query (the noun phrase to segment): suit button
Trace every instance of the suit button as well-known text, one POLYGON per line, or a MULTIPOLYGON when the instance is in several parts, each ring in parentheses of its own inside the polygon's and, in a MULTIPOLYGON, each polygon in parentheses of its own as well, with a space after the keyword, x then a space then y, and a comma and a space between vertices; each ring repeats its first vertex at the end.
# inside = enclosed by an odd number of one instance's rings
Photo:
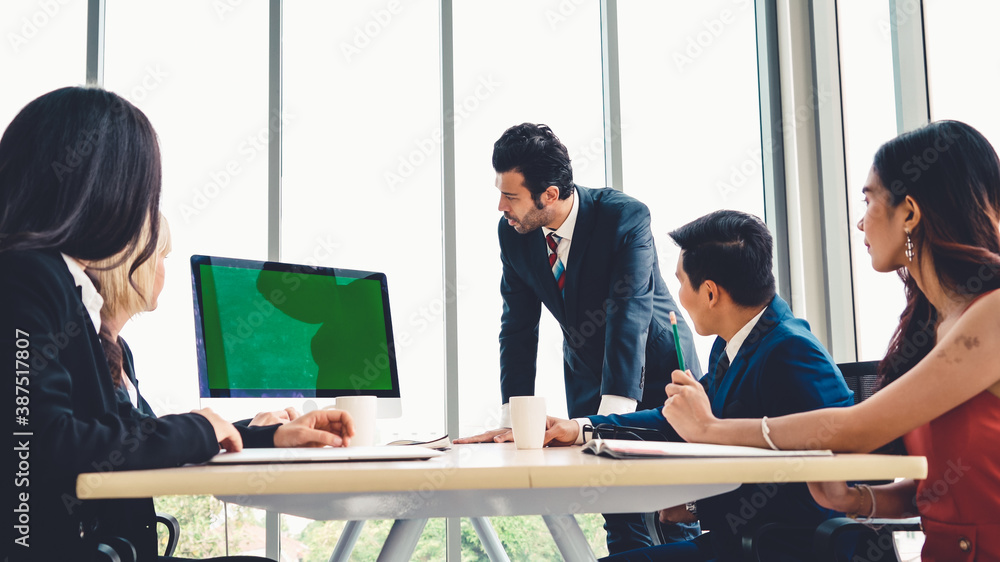
POLYGON ((79 527, 79 534, 81 539, 86 537, 85 536, 85 531, 83 522, 80 522, 79 527))
POLYGON ((960 550, 964 552, 970 552, 972 544, 969 540, 965 538, 960 538, 958 545, 960 550))

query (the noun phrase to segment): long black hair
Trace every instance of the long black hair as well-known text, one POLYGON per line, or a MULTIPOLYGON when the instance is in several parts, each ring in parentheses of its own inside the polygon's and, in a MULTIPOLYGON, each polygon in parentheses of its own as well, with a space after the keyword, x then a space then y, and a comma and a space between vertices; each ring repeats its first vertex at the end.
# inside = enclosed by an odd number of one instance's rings
POLYGON ((105 259, 127 248, 137 249, 130 273, 154 254, 158 237, 161 178, 160 154, 156 135, 146 116, 128 101, 113 93, 98 88, 68 87, 50 92, 32 101, 19 112, 0 139, 0 252, 18 250, 56 250, 83 261, 105 259), (137 248, 142 230, 148 220, 150 237, 141 249, 137 248))
MULTIPOLYGON (((884 144, 875 155, 873 168, 888 192, 890 206, 897 207, 909 195, 919 204, 922 217, 911 235, 915 251, 913 266, 918 267, 925 253, 930 253, 941 286, 954 294, 975 296, 1000 287, 1000 161, 993 147, 981 133, 967 124, 955 121, 939 121, 900 136, 884 144)), ((937 313, 905 267, 898 271, 904 283, 907 302, 885 357, 879 366, 880 386, 890 383, 909 370, 927 355, 934 345, 937 313)))

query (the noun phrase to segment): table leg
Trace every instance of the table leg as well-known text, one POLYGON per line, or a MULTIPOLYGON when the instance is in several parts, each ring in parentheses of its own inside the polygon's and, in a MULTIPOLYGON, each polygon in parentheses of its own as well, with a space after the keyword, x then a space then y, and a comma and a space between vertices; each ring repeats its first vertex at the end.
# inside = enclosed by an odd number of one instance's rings
POLYGON ((471 517, 470 520, 491 562, 509 562, 509 559, 497 535, 488 518, 484 517, 471 517))
POLYGON ((421 534, 427 522, 427 519, 408 519, 395 521, 385 542, 378 558, 378 562, 408 562, 411 558, 421 534))
POLYGON ((543 519, 548 527, 564 560, 596 562, 596 558, 585 538, 575 518, 571 513, 562 515, 543 515, 543 519))
POLYGON ((335 562, 348 561, 353 550, 355 544, 366 522, 363 520, 351 520, 346 523, 341 535, 331 556, 328 562, 335 562))
POLYGON ((279 558, 280 550, 280 513, 275 511, 266 510, 265 515, 265 556, 276 560, 279 558))

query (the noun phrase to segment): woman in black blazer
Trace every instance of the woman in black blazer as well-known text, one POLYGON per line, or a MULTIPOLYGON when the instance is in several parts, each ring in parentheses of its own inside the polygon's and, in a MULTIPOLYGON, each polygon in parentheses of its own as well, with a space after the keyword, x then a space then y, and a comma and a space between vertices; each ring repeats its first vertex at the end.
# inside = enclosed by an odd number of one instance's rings
MULTIPOLYGON (((91 262, 111 257, 128 248, 137 249, 131 269, 153 256, 159 228, 160 160, 155 132, 142 112, 116 94, 93 88, 63 88, 31 101, 11 122, 0 141, 0 355, 7 366, 10 445, 7 449, 7 529, 15 529, 6 554, 10 560, 88 560, 96 551, 96 545, 113 537, 126 538, 137 548, 139 561, 158 559, 151 499, 80 501, 76 496, 76 479, 79 473, 170 467, 207 460, 221 449, 240 450, 244 441, 239 430, 208 409, 154 419, 117 400, 113 380, 98 336, 100 299, 86 269, 91 262), (141 241, 142 228, 148 228, 148 239, 141 241)), ((327 409, 270 429, 270 446, 341 445, 354 433, 349 416, 327 409)))

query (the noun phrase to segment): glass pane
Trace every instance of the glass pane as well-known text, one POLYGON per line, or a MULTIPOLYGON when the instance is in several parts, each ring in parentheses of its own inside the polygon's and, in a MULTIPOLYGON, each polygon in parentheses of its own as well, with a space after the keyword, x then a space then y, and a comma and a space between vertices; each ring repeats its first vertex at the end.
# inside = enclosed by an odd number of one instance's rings
MULTIPOLYGON (((158 414, 186 412, 199 406, 189 256, 196 253, 265 260, 267 252, 267 3, 245 3, 229 10, 229 4, 184 0, 169 2, 108 0, 106 9, 105 86, 132 101, 145 112, 159 135, 163 166, 162 210, 171 225, 173 251, 166 263, 166 283, 156 312, 131 321, 121 333, 132 348, 142 393, 158 414)), ((237 553, 263 551, 263 511, 231 506, 226 519, 222 517, 217 500, 206 498, 177 498, 178 518, 183 529, 177 555, 196 557, 237 553)))
POLYGON ((444 432, 444 384, 440 142, 440 106, 437 2, 430 0, 402 3, 381 1, 336 3, 317 0, 286 3, 284 11, 284 110, 288 116, 283 149, 283 204, 282 261, 385 272, 388 280, 403 408, 403 418, 379 420, 377 443, 401 438, 428 439, 444 432))
POLYGON ((859 361, 882 359, 905 302, 900 280, 895 274, 885 274, 874 271, 864 244, 864 234, 855 227, 865 211, 861 190, 867 177, 875 153, 880 145, 897 135, 888 0, 851 0, 838 2, 838 15, 843 114, 846 149, 848 202, 849 206, 856 329, 859 361))
MULTIPOLYGON (((493 144, 508 127, 524 122, 548 124, 570 151, 576 184, 591 187, 604 187, 603 115, 599 2, 595 0, 544 4, 531 0, 492 0, 479 2, 457 2, 454 7, 456 151, 458 279, 460 410, 460 432, 465 435, 498 426, 500 406, 498 340, 502 302, 499 291, 501 272, 497 234, 499 193, 494 186, 495 174, 491 165, 493 144)), ((535 393, 546 397, 549 415, 567 416, 563 379, 561 330, 547 311, 542 313, 535 393)))
POLYGON ((49 91, 67 86, 81 85, 85 82, 86 60, 86 36, 87 2, 83 0, 68 2, 39 2, 35 0, 8 0, 0 4, 0 21, 4 22, 3 29, 4 44, 0 49, 0 65, 5 77, 0 94, 0 126, 4 131, 7 125, 28 102, 49 91))
MULTIPOLYGON (((725 0, 681 3, 652 0, 628 0, 619 3, 623 169, 624 190, 649 205, 662 273, 675 300, 679 286, 674 273, 680 251, 667 235, 673 229, 718 208, 739 209, 764 218, 764 210, 754 3, 725 0)), ((702 367, 706 365, 714 337, 694 336, 702 367)))
POLYGON ((219 11, 223 3, 207 3, 196 0, 169 2, 109 0, 106 9, 105 86, 130 100, 146 113, 159 135, 163 165, 163 187, 161 207, 170 224, 174 248, 166 266, 166 284, 155 313, 139 317, 128 324, 122 334, 133 349, 142 392, 158 414, 184 412, 199 407, 189 256, 196 253, 255 259, 266 259, 267 176, 267 5, 248 2, 230 11, 219 11))
POLYGON ((1000 17, 1000 3, 993 0, 924 0, 925 50, 926 54, 931 113, 933 120, 952 119, 964 121, 981 131, 995 147, 1000 147, 1000 114, 996 110, 996 94, 1000 87, 1000 39, 997 35, 995 23, 1000 17))

